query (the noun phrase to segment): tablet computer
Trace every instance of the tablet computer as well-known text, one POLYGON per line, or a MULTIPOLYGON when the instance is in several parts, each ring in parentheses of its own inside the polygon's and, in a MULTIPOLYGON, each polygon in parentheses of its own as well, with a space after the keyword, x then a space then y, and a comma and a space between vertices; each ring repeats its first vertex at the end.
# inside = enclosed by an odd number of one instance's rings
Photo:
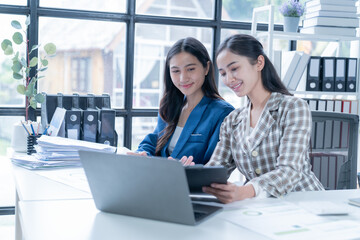
POLYGON ((202 187, 205 186, 210 186, 211 183, 217 183, 226 184, 228 176, 227 175, 227 170, 225 167, 221 166, 211 166, 196 165, 192 166, 186 166, 185 169, 186 174, 188 182, 190 193, 198 193, 202 192, 202 187))

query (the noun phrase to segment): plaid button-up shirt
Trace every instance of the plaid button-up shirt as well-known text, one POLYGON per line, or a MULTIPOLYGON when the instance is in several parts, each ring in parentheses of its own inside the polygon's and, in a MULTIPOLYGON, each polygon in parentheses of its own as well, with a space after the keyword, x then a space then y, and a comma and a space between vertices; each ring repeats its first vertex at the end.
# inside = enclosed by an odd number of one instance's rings
POLYGON ((250 101, 246 107, 236 109, 225 118, 222 124, 220 132, 220 139, 210 160, 207 165, 213 166, 220 165, 227 167, 229 174, 237 167, 242 174, 252 183, 256 183, 264 190, 273 196, 278 197, 292 191, 321 190, 325 189, 311 170, 309 154, 309 143, 311 132, 312 122, 311 113, 307 104, 304 100, 296 97, 273 92, 271 95, 256 126, 253 131, 252 138, 248 138, 248 143, 246 143, 246 125, 248 120, 248 112, 250 108, 250 101))

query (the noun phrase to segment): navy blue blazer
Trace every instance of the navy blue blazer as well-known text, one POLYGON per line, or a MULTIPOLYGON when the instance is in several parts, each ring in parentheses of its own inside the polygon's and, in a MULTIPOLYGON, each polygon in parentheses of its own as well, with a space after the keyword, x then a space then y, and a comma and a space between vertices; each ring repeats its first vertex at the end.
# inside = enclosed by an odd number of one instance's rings
MULTIPOLYGON (((193 110, 189 116, 172 153, 170 156, 176 159, 179 159, 184 156, 193 156, 195 164, 206 164, 209 160, 219 140, 219 135, 220 127, 224 119, 230 112, 234 110, 233 106, 222 100, 209 98, 204 96, 197 106, 193 110)), ((158 121, 157 126, 153 133, 147 135, 139 145, 137 152, 145 151, 148 155, 153 156, 155 155, 156 144, 159 136, 167 124, 158 115, 158 121)), ((171 137, 168 142, 161 151, 161 157, 169 157, 167 149, 171 139, 171 137)))

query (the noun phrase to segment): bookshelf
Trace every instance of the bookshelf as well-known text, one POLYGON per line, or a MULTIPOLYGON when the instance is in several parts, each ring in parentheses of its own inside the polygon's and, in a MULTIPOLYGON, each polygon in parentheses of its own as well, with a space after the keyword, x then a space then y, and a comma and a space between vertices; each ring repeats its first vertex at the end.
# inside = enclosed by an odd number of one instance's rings
MULTIPOLYGON (((310 41, 333 42, 336 47, 336 57, 340 56, 340 42, 350 42, 350 55, 349 57, 358 58, 357 65, 356 92, 338 92, 316 91, 292 91, 293 94, 304 99, 311 99, 317 102, 317 107, 313 110, 318 110, 318 102, 325 100, 326 105, 330 102, 336 103, 337 102, 341 102, 341 111, 336 111, 335 106, 333 111, 336 112, 346 113, 343 110, 345 102, 351 102, 350 105, 355 104, 353 109, 351 109, 351 113, 355 112, 358 116, 360 112, 360 106, 359 102, 360 98, 360 91, 359 80, 360 72, 359 68, 360 48, 360 37, 354 37, 335 35, 330 35, 310 34, 274 31, 274 6, 270 5, 253 9, 253 13, 251 29, 251 33, 254 37, 267 40, 267 55, 273 62, 274 50, 274 39, 277 39, 293 41, 310 41), (268 32, 257 32, 257 20, 258 16, 264 15, 268 13, 268 32)), ((351 150, 348 149, 342 149, 341 147, 337 149, 327 149, 321 146, 318 150, 315 145, 313 148, 313 154, 325 154, 341 155, 348 158, 347 152, 351 150)), ((334 129, 347 129, 346 125, 340 124, 340 126, 335 127, 335 122, 333 122, 334 129)), ((313 123, 313 129, 321 129, 321 123, 313 123)), ((358 142, 356 140, 354 148, 356 149, 360 149, 360 145, 356 146, 358 142)), ((358 124, 356 127, 358 131, 352 131, 357 134, 360 131, 358 124)), ((358 117, 351 114, 344 114, 349 116, 358 117)), ((327 132, 324 125, 323 133, 327 132)), ((358 165, 360 167, 360 161, 357 159, 358 165)), ((316 112, 321 114, 321 111, 313 111, 316 112)), ((324 142, 326 138, 324 133, 324 142)), ((301 81, 305 81, 304 77, 301 81)), ((356 154, 353 158, 357 158, 356 154)), ((351 143, 354 140, 350 139, 351 143)), ((328 111, 327 107, 325 111, 328 111)), ((343 135, 341 134, 341 140, 343 135)), ((341 130, 345 133, 346 131, 341 130)), ((300 85, 305 83, 300 83, 300 85)))
MULTIPOLYGON (((268 43, 267 52, 268 57, 272 60, 274 55, 273 43, 274 39, 291 40, 297 41, 301 40, 310 41, 314 41, 333 42, 337 43, 344 42, 350 42, 351 48, 356 50, 350 51, 351 57, 354 57, 358 59, 357 66, 357 84, 355 92, 340 92, 306 91, 293 91, 292 93, 297 96, 304 98, 310 98, 308 97, 327 99, 343 99, 358 100, 360 99, 359 80, 360 73, 359 68, 360 44, 360 37, 353 37, 337 35, 326 35, 314 34, 296 33, 290 32, 274 31, 274 5, 268 5, 257 8, 254 8, 253 12, 251 30, 252 35, 257 38, 266 39, 268 43), (268 12, 268 32, 258 32, 257 30, 258 16, 267 14, 265 13, 268 12)), ((337 51, 338 56, 340 51, 338 46, 337 51)), ((360 113, 360 107, 357 112, 360 113)))

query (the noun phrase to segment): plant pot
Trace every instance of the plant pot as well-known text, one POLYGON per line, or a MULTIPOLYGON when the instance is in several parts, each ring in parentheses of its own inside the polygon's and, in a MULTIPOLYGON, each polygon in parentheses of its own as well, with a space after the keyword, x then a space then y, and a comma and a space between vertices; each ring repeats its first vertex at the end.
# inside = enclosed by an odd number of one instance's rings
POLYGON ((284 17, 284 32, 297 32, 299 23, 300 17, 284 17))

